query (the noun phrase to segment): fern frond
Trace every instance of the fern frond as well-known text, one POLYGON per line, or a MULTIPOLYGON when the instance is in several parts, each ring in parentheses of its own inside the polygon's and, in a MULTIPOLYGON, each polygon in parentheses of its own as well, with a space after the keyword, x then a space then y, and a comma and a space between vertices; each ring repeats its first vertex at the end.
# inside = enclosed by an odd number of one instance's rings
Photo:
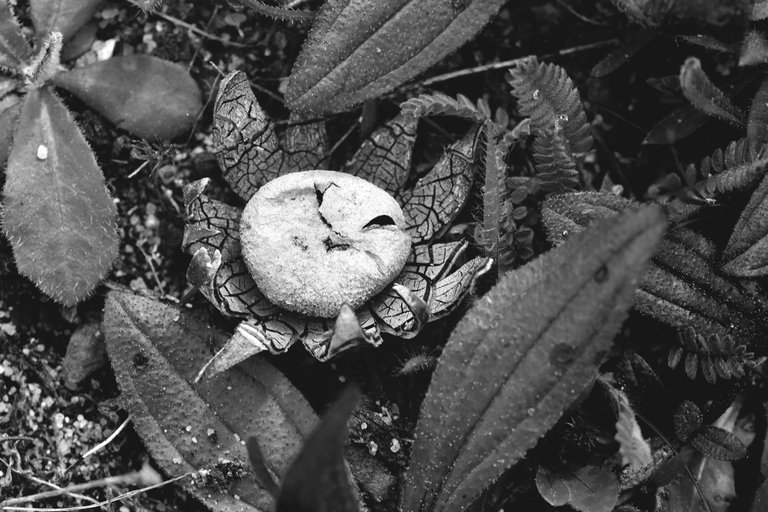
POLYGON ((668 356, 668 366, 673 369, 677 368, 684 358, 684 367, 686 375, 691 379, 695 379, 700 368, 706 381, 714 385, 718 378, 727 380, 745 377, 746 369, 755 367, 760 362, 755 360, 753 353, 747 351, 746 345, 736 343, 730 335, 724 336, 713 334, 706 336, 697 332, 693 327, 689 326, 679 332, 679 345, 670 349, 668 356))
POLYGON ((557 121, 555 121, 554 127, 538 136, 539 143, 533 154, 536 170, 536 177, 540 182, 543 192, 563 192, 576 189, 579 183, 578 179, 577 162, 557 121))
POLYGON ((487 105, 479 102, 477 106, 465 96, 459 94, 455 99, 441 92, 436 92, 431 94, 423 94, 408 100, 400 104, 400 109, 403 114, 418 118, 427 115, 448 115, 467 119, 476 122, 484 122, 490 118, 490 110, 487 105))
POLYGON ((768 77, 763 81, 754 97, 749 111, 747 125, 747 139, 749 142, 752 155, 754 157, 757 149, 768 144, 768 77))
POLYGON ((702 197, 709 198, 716 195, 754 186, 762 176, 768 163, 768 151, 765 145, 754 149, 745 137, 732 142, 724 149, 719 148, 710 156, 704 158, 695 173, 690 165, 687 172, 695 174, 695 184, 692 188, 702 197))
POLYGON ((520 61, 516 67, 510 69, 508 81, 512 87, 512 93, 518 98, 520 114, 530 118, 534 135, 545 132, 551 128, 557 120, 560 124, 563 136, 570 148, 577 158, 589 151, 592 145, 592 138, 589 125, 579 93, 563 68, 552 63, 540 63, 534 57, 520 61))

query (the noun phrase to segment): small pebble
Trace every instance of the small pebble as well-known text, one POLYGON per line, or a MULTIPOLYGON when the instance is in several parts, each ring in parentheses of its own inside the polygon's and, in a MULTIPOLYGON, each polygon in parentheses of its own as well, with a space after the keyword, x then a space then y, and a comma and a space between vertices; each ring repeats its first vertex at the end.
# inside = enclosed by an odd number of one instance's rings
POLYGON ((48 149, 44 144, 43 146, 42 144, 38 146, 36 155, 39 160, 43 161, 47 160, 48 156, 48 149))

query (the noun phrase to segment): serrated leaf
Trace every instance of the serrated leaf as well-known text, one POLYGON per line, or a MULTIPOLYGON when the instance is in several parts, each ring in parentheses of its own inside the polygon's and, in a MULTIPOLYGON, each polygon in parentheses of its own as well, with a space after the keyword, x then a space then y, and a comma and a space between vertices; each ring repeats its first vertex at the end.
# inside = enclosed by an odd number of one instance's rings
POLYGON ((210 343, 222 343, 227 336, 211 328, 199 319, 199 314, 128 292, 111 292, 106 300, 103 327, 107 349, 121 393, 136 430, 156 462, 169 477, 206 469, 214 478, 218 469, 233 469, 233 474, 216 483, 214 479, 196 482, 184 480, 185 489, 214 511, 236 510, 253 512, 270 509, 274 500, 257 485, 256 478, 247 465, 248 454, 241 441, 253 435, 257 438, 269 470, 278 475, 284 475, 290 461, 318 419, 303 397, 278 370, 262 358, 251 358, 234 369, 196 385, 191 384, 197 371, 211 357, 210 343))
POLYGON ((54 84, 70 91, 118 126, 146 139, 172 139, 189 131, 202 107, 201 93, 196 83, 183 66, 147 55, 127 55, 112 58, 86 67, 76 68, 54 76, 54 84))
POLYGON ((110 268, 117 255, 118 239, 114 223, 116 208, 107 191, 103 176, 89 147, 67 109, 48 88, 29 91, 25 97, 8 164, 4 193, 3 231, 11 242, 18 271, 28 277, 45 293, 65 305, 73 305, 88 296, 110 268))
POLYGON ((421 411, 401 506, 406 510, 456 511, 462 510, 524 455, 583 391, 592 384, 602 354, 607 351, 632 301, 635 280, 648 260, 666 225, 663 215, 657 208, 647 208, 596 225, 569 243, 502 277, 498 284, 472 307, 455 328, 440 358, 421 411))
POLYGON ((373 3, 368 0, 332 0, 325 3, 317 17, 291 74, 286 93, 286 102, 291 110, 319 114, 348 110, 363 101, 377 97, 419 74, 454 51, 477 34, 505 2, 501 0, 382 0, 373 3))
MULTIPOLYGON (((700 234, 685 228, 678 228, 670 232, 661 243, 648 269, 642 278, 636 294, 635 310, 679 329, 694 325, 698 330, 724 337, 730 335, 747 342, 760 339, 765 320, 765 310, 759 297, 752 296, 737 282, 719 272, 716 262, 716 249, 713 243, 700 234)), ((608 193, 581 192, 549 196, 542 206, 542 216, 550 242, 559 243, 597 219, 608 218, 620 212, 635 207, 637 203, 608 193)))
POLYGON ((32 19, 35 29, 37 40, 41 41, 50 33, 56 31, 61 33, 64 41, 68 39, 92 18, 101 0, 30 0, 30 8, 32 19))
POLYGON ((680 76, 680 83, 683 94, 691 103, 694 107, 707 115, 721 119, 740 127, 743 123, 741 110, 734 106, 724 93, 713 84, 702 68, 699 59, 690 56, 681 67, 680 76))
POLYGON ((722 269, 729 274, 741 277, 756 277, 768 274, 768 176, 766 176, 752 196, 746 207, 743 211, 734 229, 722 258, 724 262, 722 269))
POLYGON ((764 79, 753 99, 749 113, 747 125, 747 139, 753 158, 758 150, 768 143, 768 79, 764 79))
POLYGON ((4 68, 18 72, 30 54, 30 48, 27 44, 24 38, 19 25, 11 10, 7 0, 0 0, 0 69, 4 68))
POLYGON ((704 454, 704 455, 720 461, 729 461, 738 460, 745 457, 747 449, 743 443, 737 436, 730 432, 721 428, 710 425, 706 425, 700 429, 692 440, 691 445, 704 454))
POLYGON ((541 496, 550 504, 554 506, 562 506, 567 504, 581 512, 611 512, 617 504, 619 488, 616 478, 611 471, 593 466, 587 466, 570 473, 557 473, 540 466, 535 479, 537 488, 541 496))
POLYGON ((348 388, 309 436, 301 450, 286 472, 277 502, 277 512, 355 512, 360 511, 359 501, 344 459, 344 447, 347 435, 347 424, 361 394, 354 388, 348 388))

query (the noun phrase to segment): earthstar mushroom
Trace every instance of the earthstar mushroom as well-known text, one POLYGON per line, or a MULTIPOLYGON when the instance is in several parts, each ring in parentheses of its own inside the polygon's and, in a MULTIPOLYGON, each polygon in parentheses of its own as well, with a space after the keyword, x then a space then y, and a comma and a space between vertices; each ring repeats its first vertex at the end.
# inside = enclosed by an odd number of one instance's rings
POLYGON ((217 156, 225 179, 246 204, 244 210, 211 199, 203 193, 211 180, 201 179, 184 187, 187 220, 182 247, 192 255, 187 277, 222 313, 243 319, 231 339, 201 371, 199 377, 214 375, 258 352, 282 353, 299 340, 315 358, 324 361, 362 341, 376 346, 382 342, 382 332, 411 339, 425 323, 447 316, 465 297, 475 279, 489 264, 483 257, 465 258, 468 241, 437 242, 466 202, 474 179, 474 161, 480 127, 472 128, 464 137, 449 147, 433 169, 409 187, 411 156, 418 119, 403 112, 373 133, 340 172, 320 170, 327 155, 325 131, 322 122, 306 122, 292 118, 284 135, 279 139, 268 116, 261 109, 243 72, 233 72, 222 80, 214 109, 214 139, 219 148, 217 156))

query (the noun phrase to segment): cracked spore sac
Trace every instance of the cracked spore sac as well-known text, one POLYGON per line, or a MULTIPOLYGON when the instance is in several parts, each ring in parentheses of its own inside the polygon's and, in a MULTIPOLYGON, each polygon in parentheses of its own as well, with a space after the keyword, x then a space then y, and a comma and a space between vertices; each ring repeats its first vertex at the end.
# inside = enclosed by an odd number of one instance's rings
POLYGON ((241 223, 241 231, 244 259, 259 289, 275 304, 292 311, 317 317, 330 318, 336 315, 345 302, 356 310, 395 279, 400 273, 410 253, 411 240, 404 228, 403 214, 394 198, 381 189, 357 177, 330 171, 308 171, 300 173, 293 173, 274 180, 262 187, 245 208, 241 223), (371 224, 372 220, 386 218, 392 221, 371 224))

